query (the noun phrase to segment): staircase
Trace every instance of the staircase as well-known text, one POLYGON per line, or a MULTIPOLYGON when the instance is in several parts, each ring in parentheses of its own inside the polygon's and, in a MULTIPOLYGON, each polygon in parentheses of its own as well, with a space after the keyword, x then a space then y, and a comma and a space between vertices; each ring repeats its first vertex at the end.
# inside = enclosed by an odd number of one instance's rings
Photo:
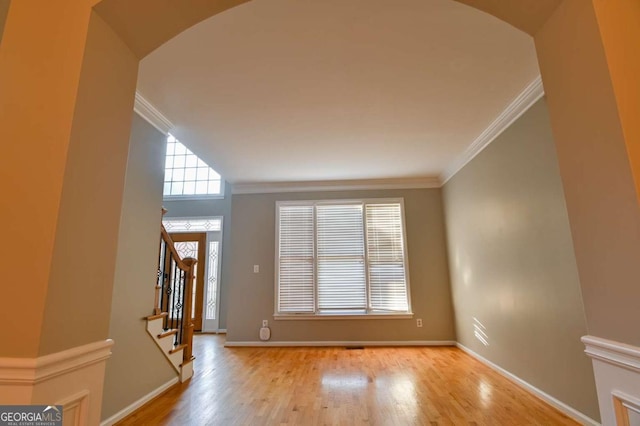
MULTIPOLYGON (((173 241, 162 224, 161 231, 158 273, 155 291, 155 302, 154 313, 146 318, 147 324, 146 330, 179 375, 180 381, 185 382, 193 376, 193 366, 192 345, 194 325, 192 319, 192 291, 197 259, 189 258, 182 259, 176 250, 173 241)), ((163 215, 167 212, 163 208, 163 215)))

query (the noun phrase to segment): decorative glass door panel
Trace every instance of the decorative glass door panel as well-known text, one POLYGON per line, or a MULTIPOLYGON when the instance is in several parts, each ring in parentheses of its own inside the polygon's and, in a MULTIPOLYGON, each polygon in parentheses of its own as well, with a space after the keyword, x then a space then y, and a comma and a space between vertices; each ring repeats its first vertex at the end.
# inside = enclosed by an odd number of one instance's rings
POLYGON ((192 297, 192 319, 194 322, 194 331, 202 331, 202 320, 204 288, 205 255, 206 239, 206 233, 172 233, 170 235, 174 242, 176 250, 182 259, 189 257, 194 258, 198 260, 195 273, 195 278, 193 282, 192 297))
POLYGON ((217 302, 218 274, 219 267, 218 263, 219 259, 219 241, 213 241, 209 243, 209 259, 207 283, 206 298, 205 321, 210 320, 216 320, 217 302))

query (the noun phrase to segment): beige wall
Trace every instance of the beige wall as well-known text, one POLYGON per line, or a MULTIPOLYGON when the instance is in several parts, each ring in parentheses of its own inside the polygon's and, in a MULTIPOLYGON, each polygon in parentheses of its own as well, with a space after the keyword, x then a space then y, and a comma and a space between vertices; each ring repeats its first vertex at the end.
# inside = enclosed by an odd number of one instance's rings
POLYGON ((72 128, 60 205, 39 350, 40 356, 107 338, 109 326, 109 317, 122 198, 129 140, 129 133, 136 81, 137 59, 101 18, 92 13, 76 106, 74 126, 72 128))
POLYGON ((231 212, 232 186, 225 182, 225 192, 224 199, 200 200, 168 201, 164 201, 164 206, 168 211, 165 217, 182 217, 223 216, 223 236, 221 257, 221 261, 219 321, 218 325, 220 329, 226 329, 226 324, 228 300, 228 287, 230 271, 231 212))
POLYGON ((142 58, 173 37, 204 19, 243 3, 249 0, 181 0, 177 2, 172 1, 142 0, 88 0, 95 5, 95 9, 112 27, 135 53, 138 57, 142 58))
POLYGON ((455 0, 490 14, 498 18, 531 35, 535 34, 553 12, 554 10, 562 0, 510 0, 506 1, 486 0, 455 0))
POLYGON ((107 363, 103 401, 102 419, 108 418, 176 376, 175 371, 146 331, 146 322, 143 318, 153 313, 155 276, 157 271, 161 215, 164 156, 166 151, 166 138, 138 115, 134 115, 131 134, 119 235, 109 332, 109 337, 114 340, 113 354, 107 363))
MULTIPOLYGON (((630 125, 629 120, 621 121, 605 51, 592 2, 583 0, 564 0, 535 38, 543 81, 547 95, 553 131, 581 283, 589 334, 624 343, 640 346, 640 334, 637 326, 640 321, 640 286, 637 279, 640 273, 640 212, 623 125, 630 125)), ((626 96, 637 100, 640 94, 631 92, 626 96)))
POLYGON ((3 230, 3 237, 13 243, 0 245, 0 258, 12 266, 5 271, 2 282, 9 283, 3 287, 3 298, 13 301, 0 310, 0 322, 11 325, 20 317, 20 327, 0 327, 0 341, 12 343, 0 346, 0 354, 11 357, 33 357, 38 355, 43 318, 67 155, 90 12, 87 6, 78 2, 66 4, 64 10, 59 10, 59 2, 13 1, 4 28, 0 56, 0 125, 5 140, 12 142, 3 146, 3 153, 0 157, 0 189, 10 203, 4 203, 0 213, 1 223, 12 223, 3 230), (30 158, 25 167, 25 152, 30 158))
POLYGON ((232 200, 231 265, 227 341, 257 341, 261 320, 268 318, 272 332, 272 341, 344 341, 455 340, 455 335, 447 265, 441 193, 439 189, 416 189, 410 190, 362 191, 234 195, 232 200), (374 320, 317 320, 273 321, 274 305, 275 215, 275 202, 281 200, 372 198, 378 197, 404 197, 411 294, 414 319, 374 320), (424 328, 416 328, 416 318, 423 318, 424 328), (253 264, 260 264, 260 273, 253 274, 253 264))
POLYGON ((636 0, 620 0, 616 1, 602 0, 593 0, 599 27, 615 94, 627 148, 635 180, 637 194, 640 195, 640 119, 640 77, 640 22, 640 2, 636 0))
POLYGON ((578 275, 565 203, 550 126, 546 102, 542 99, 467 165, 444 186, 444 196, 452 286, 458 342, 552 396, 597 420, 598 410, 593 375, 589 359, 584 355, 580 337, 587 333, 578 275), (485 327, 487 346, 474 336, 476 320, 485 327))

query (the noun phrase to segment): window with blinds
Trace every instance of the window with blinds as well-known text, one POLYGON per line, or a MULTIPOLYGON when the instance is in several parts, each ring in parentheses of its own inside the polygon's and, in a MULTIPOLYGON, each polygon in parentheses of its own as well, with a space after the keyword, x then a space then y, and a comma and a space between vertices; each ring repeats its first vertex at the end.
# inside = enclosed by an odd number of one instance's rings
POLYGON ((276 315, 360 315, 409 314, 410 310, 402 200, 342 200, 338 201, 298 202, 281 202, 277 204, 276 291, 276 315))

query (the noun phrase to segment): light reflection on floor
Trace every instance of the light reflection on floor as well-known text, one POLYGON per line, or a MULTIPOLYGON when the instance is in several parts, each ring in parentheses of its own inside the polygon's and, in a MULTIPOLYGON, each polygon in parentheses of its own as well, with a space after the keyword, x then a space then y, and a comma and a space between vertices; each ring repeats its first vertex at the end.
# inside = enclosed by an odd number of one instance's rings
POLYGON ((323 373, 321 380, 321 385, 329 390, 359 390, 366 389, 368 384, 368 379, 366 375, 362 374, 354 374, 332 373, 323 373))
POLYGON ((491 400, 492 394, 492 386, 483 379, 480 379, 478 390, 480 398, 483 408, 488 408, 491 406, 492 398, 491 400))
POLYGON ((409 374, 397 374, 372 377, 360 372, 349 373, 341 372, 326 372, 322 374, 320 383, 324 391, 334 393, 349 393, 354 391, 365 392, 369 393, 371 398, 376 399, 379 397, 386 400, 391 399, 396 406, 402 406, 403 411, 408 418, 415 418, 418 414, 418 406, 417 393, 415 383, 415 378, 409 374))
POLYGON ((389 378, 389 380, 381 380, 376 383, 380 388, 390 392, 392 400, 395 400, 398 405, 402 405, 404 413, 407 417, 413 419, 418 417, 418 406, 417 393, 413 376, 406 374, 401 375, 395 375, 389 378))

